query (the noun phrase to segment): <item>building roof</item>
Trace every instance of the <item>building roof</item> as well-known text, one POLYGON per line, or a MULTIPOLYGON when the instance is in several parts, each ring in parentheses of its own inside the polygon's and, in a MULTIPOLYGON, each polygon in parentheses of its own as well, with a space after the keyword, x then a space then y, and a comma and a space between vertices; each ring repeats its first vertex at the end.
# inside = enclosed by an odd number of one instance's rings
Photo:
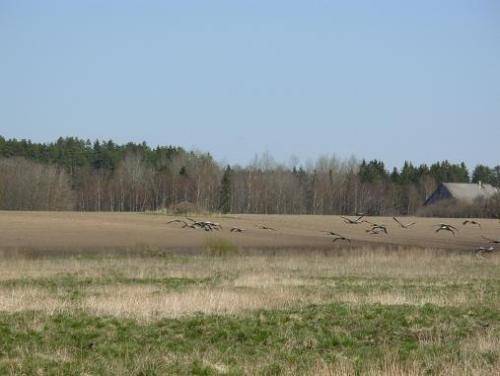
POLYGON ((488 198, 499 192, 498 189, 489 184, 480 184, 458 183, 442 183, 454 198, 459 200, 471 202, 480 197, 484 198, 488 198))

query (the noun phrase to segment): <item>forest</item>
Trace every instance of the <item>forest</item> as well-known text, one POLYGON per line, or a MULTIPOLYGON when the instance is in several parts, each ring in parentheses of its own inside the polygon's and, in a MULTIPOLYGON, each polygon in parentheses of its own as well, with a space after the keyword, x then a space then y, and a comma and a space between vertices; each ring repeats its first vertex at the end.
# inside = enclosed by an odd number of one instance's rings
MULTIPOLYGON (((111 141, 91 141, 72 137, 62 138, 50 143, 36 143, 28 140, 6 139, 0 136, 0 209, 9 210, 132 211, 136 212, 161 210, 275 214, 343 214, 366 213, 372 215, 433 215, 432 210, 423 207, 424 201, 441 182, 481 182, 500 187, 500 166, 477 165, 471 170, 463 163, 458 164, 442 161, 431 164, 415 165, 408 161, 399 169, 388 170, 382 160, 341 159, 334 156, 321 156, 315 162, 300 163, 295 160, 289 163, 277 163, 268 152, 256 157, 247 165, 220 165, 209 153, 186 150, 180 147, 168 146, 151 147, 144 143, 129 143, 121 145, 111 141)), ((462 212, 449 215, 498 217, 500 197, 494 199, 459 208, 462 212)))

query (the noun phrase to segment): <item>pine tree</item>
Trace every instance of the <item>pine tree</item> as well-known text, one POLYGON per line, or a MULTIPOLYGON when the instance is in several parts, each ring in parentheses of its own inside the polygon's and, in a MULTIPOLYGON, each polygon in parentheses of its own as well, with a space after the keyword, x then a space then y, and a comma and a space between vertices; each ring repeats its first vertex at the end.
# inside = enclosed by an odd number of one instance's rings
POLYGON ((221 182, 220 194, 219 205, 219 210, 223 213, 227 213, 231 212, 232 206, 232 168, 228 165, 225 170, 221 182))

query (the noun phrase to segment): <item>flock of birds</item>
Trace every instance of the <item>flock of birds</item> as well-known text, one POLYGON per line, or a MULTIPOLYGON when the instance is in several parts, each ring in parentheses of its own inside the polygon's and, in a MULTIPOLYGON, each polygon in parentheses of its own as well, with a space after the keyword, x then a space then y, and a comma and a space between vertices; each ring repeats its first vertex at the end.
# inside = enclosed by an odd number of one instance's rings
MULTIPOLYGON (((388 225, 376 223, 367 220, 366 215, 362 214, 352 218, 341 216, 345 223, 351 225, 368 224, 367 233, 375 235, 380 234, 389 234, 388 225)), ((187 217, 186 220, 180 219, 171 220, 166 224, 178 223, 182 224, 182 228, 201 229, 208 232, 223 230, 222 224, 216 222, 197 220, 187 217)), ((483 236, 481 237, 488 242, 488 246, 480 246, 475 249, 476 255, 481 256, 486 253, 491 253, 495 251, 495 245, 500 244, 500 240, 493 239, 483 236)), ((455 236, 459 229, 451 224, 444 223, 440 223, 433 226, 436 233, 443 231, 449 232, 455 236)), ((323 231, 321 232, 333 237, 332 242, 345 241, 351 244, 351 239, 333 231, 323 231)), ((415 222, 403 223, 397 218, 393 216, 393 220, 403 229, 408 230, 417 223, 415 222)), ((475 220, 467 219, 462 222, 462 226, 475 226, 481 229, 481 223, 475 220)), ((277 229, 263 224, 258 224, 255 228, 268 231, 278 231, 277 229)), ((228 230, 233 233, 239 233, 247 231, 241 227, 233 226, 228 230)))
MULTIPOLYGON (((186 220, 178 219, 171 220, 166 224, 176 223, 180 223, 183 225, 182 228, 201 229, 208 232, 215 231, 219 231, 223 229, 222 225, 220 223, 208 221, 198 221, 188 217, 186 217, 186 220)), ((239 233, 246 231, 245 229, 235 226, 230 227, 230 232, 234 232, 239 233)), ((273 231, 277 231, 276 229, 265 225, 257 225, 256 227, 263 230, 273 231)))
MULTIPOLYGON (((365 232, 372 234, 379 234, 383 233, 388 234, 388 229, 386 225, 374 223, 364 219, 366 215, 360 215, 355 218, 341 217, 346 224, 356 225, 359 224, 366 223, 370 226, 365 232)), ((495 244, 500 244, 500 240, 493 239, 486 237, 483 234, 482 238, 488 241, 489 246, 480 246, 475 249, 477 255, 481 256, 485 253, 491 253, 495 251, 495 244)), ((436 233, 443 231, 447 231, 451 233, 455 236, 459 229, 451 224, 444 223, 440 223, 433 226, 436 233)), ((394 216, 393 219, 402 229, 408 229, 415 225, 417 222, 404 223, 394 216)), ((334 236, 333 241, 344 240, 350 243, 351 239, 337 233, 329 231, 328 234, 334 236)), ((475 220, 467 219, 462 222, 462 226, 476 226, 481 229, 481 223, 475 220)))

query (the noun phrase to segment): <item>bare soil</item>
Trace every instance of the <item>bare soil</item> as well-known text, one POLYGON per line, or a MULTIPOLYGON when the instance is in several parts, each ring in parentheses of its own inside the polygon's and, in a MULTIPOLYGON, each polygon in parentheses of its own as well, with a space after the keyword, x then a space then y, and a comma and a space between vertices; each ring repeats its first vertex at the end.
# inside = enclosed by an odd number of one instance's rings
POLYGON ((296 216, 276 215, 238 215, 194 217, 198 220, 208 220, 220 223, 223 227, 222 231, 210 233, 183 227, 180 223, 166 224, 170 220, 184 217, 136 213, 90 213, 68 212, 18 212, 0 211, 0 249, 5 250, 13 249, 22 250, 94 250, 124 248, 149 247, 184 250, 202 248, 210 236, 227 239, 242 249, 316 249, 345 248, 350 245, 344 241, 332 242, 332 238, 321 231, 333 231, 352 239, 352 246, 380 245, 411 246, 430 248, 465 250, 488 244, 481 236, 500 239, 500 221, 491 219, 481 221, 482 227, 462 225, 463 219, 415 218, 401 218, 402 222, 417 222, 410 229, 402 229, 391 217, 367 217, 370 222, 387 225, 388 233, 375 235, 367 233, 369 225, 365 223, 355 225, 347 224, 338 216, 323 216, 301 215, 296 216), (436 234, 434 225, 442 222, 452 224, 459 229, 456 235, 443 231, 436 234), (228 230, 233 226, 237 226, 246 230, 241 233, 232 233, 228 230), (261 224, 274 228, 278 231, 263 230, 256 227, 261 224))

